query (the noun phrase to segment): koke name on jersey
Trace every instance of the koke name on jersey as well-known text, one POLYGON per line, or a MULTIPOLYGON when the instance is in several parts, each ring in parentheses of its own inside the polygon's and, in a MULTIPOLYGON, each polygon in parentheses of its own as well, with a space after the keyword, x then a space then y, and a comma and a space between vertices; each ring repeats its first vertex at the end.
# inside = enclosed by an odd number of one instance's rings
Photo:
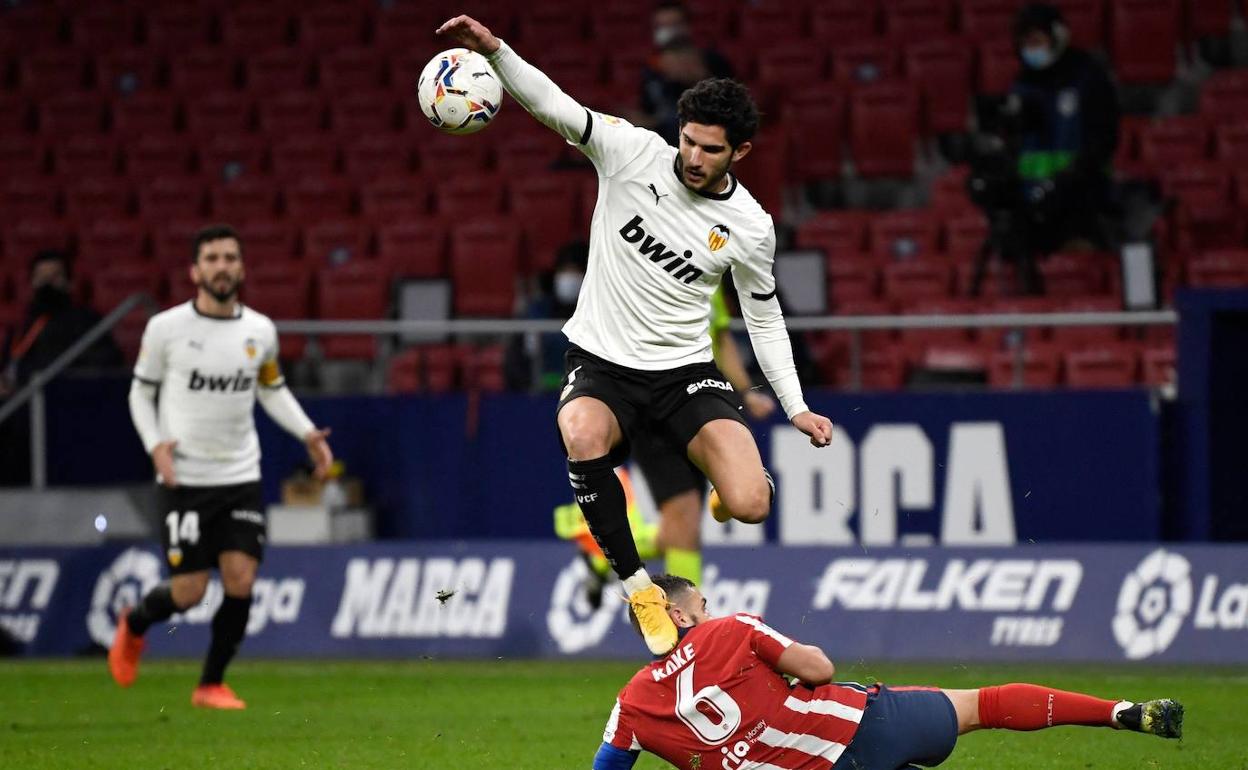
POLYGON ((685 249, 680 257, 676 252, 669 250, 667 245, 644 230, 642 226, 643 216, 635 215, 618 232, 626 242, 637 246, 639 253, 653 263, 667 262, 663 266, 663 270, 677 280, 681 280, 686 284, 691 284, 703 275, 704 271, 687 262, 694 256, 691 250, 685 249))

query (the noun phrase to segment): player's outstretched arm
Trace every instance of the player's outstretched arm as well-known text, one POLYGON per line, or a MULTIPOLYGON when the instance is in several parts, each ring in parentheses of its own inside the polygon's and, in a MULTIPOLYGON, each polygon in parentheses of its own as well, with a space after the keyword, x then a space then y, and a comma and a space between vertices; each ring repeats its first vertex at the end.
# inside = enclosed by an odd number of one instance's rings
POLYGON ((288 388, 283 383, 273 386, 261 386, 257 392, 257 400, 273 420, 290 434, 304 443, 314 464, 314 475, 320 479, 326 478, 334 459, 327 440, 330 429, 319 429, 313 424, 288 388))
POLYGON ((829 683, 834 679, 835 667, 820 647, 794 642, 786 648, 776 661, 775 668, 779 672, 796 678, 805 684, 815 686, 829 683))
POLYGON ((489 29, 471 17, 462 15, 450 19, 438 28, 436 34, 450 39, 469 49, 486 56, 504 87, 521 106, 536 118, 569 141, 580 144, 587 131, 592 117, 588 110, 561 90, 550 78, 516 54, 506 43, 492 34, 489 29))

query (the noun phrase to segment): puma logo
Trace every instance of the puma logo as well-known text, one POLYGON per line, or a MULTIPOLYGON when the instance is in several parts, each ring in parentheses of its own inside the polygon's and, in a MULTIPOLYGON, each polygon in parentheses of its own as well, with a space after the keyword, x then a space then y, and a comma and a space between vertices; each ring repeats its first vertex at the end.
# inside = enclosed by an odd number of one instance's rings
POLYGON ((656 206, 658 205, 661 197, 668 197, 668 194, 660 194, 657 189, 654 183, 649 183, 648 188, 652 193, 655 197, 656 206))

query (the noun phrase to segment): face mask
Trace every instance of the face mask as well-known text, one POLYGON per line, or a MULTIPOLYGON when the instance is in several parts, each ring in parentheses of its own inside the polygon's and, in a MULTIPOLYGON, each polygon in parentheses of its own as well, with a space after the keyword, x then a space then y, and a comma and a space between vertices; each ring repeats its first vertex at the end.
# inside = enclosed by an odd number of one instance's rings
POLYGON ((668 25, 654 28, 653 42, 656 48, 661 48, 678 38, 686 36, 688 31, 684 25, 668 25))
POLYGON ((1021 53, 1021 57, 1026 66, 1032 69, 1038 70, 1047 68, 1054 62, 1055 58, 1054 51, 1045 45, 1044 47, 1032 47, 1024 48, 1021 53))
POLYGON ((68 292, 54 285, 45 284, 36 288, 32 294, 32 304, 39 313, 55 312, 70 305, 70 296, 68 292))
POLYGON ((576 303, 583 280, 583 275, 579 273, 559 273, 554 278, 554 291, 555 297, 561 304, 572 305, 576 303))

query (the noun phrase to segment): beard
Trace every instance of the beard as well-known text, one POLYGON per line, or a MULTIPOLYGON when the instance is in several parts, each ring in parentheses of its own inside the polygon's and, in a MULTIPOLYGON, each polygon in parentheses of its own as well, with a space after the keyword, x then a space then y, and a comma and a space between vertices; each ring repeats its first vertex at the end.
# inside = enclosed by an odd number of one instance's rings
POLYGON ((236 280, 228 277, 218 276, 211 280, 201 280, 198 287, 207 292, 218 302, 225 303, 237 297, 241 286, 241 280, 236 280))
POLYGON ((696 192, 707 192, 718 186, 728 173, 731 163, 727 164, 724 168, 716 170, 705 165, 701 167, 700 171, 703 175, 698 186, 694 187, 686 176, 683 156, 678 153, 676 160, 676 165, 680 180, 686 187, 696 192))

